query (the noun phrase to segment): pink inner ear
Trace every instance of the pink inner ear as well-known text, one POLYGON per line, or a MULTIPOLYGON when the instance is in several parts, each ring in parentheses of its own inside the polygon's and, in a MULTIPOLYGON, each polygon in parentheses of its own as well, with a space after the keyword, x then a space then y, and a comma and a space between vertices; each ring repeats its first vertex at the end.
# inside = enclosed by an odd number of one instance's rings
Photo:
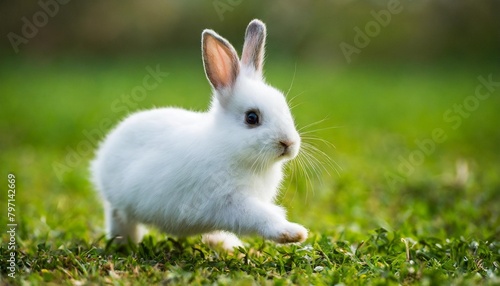
POLYGON ((208 35, 205 39, 205 55, 206 57, 205 62, 207 75, 213 86, 217 89, 229 87, 234 83, 238 73, 238 60, 231 48, 223 42, 212 36, 208 35))
POLYGON ((223 86, 228 86, 232 83, 231 72, 232 65, 231 63, 231 59, 228 53, 227 49, 215 41, 215 47, 214 51, 216 54, 214 55, 215 61, 214 60, 216 77, 218 78, 218 82, 223 86))

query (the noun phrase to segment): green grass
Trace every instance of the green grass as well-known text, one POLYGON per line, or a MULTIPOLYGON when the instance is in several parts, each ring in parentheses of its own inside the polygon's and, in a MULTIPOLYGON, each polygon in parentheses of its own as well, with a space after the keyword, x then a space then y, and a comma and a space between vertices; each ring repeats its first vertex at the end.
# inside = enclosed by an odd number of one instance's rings
MULTIPOLYGON (((293 112, 299 126, 319 122, 305 130, 315 130, 316 136, 334 144, 336 148, 321 143, 317 146, 343 168, 336 173, 331 167, 318 172, 308 169, 288 177, 284 184, 280 201, 288 210, 290 219, 310 228, 310 238, 302 245, 277 246, 258 237, 244 237, 247 248, 238 255, 218 254, 201 244, 199 237, 177 239, 152 231, 140 245, 119 249, 104 239, 102 207, 88 180, 87 165, 92 156, 91 151, 74 153, 90 141, 82 131, 105 132, 100 126, 108 121, 116 124, 127 113, 112 111, 112 103, 141 83, 147 67, 159 65, 169 75, 130 111, 158 106, 173 105, 200 110, 208 105, 210 91, 199 60, 187 61, 183 57, 176 59, 71 59, 52 62, 7 60, 0 71, 0 178, 3 182, 1 205, 7 205, 7 176, 10 171, 16 176, 17 268, 15 279, 8 278, 9 235, 3 230, 0 266, 3 283, 28 284, 181 284, 251 285, 256 283, 277 285, 298 284, 330 285, 337 284, 500 284, 500 182, 499 121, 500 91, 496 90, 466 116, 461 116, 461 125, 457 129, 443 119, 443 114, 475 93, 479 74, 500 81, 499 68, 478 65, 404 66, 353 66, 335 69, 299 63, 287 60, 267 62, 267 77, 269 82, 286 92, 294 78, 289 98, 293 98, 293 112), (407 173, 399 171, 400 156, 407 159, 419 148, 415 141, 431 138, 434 128, 441 128, 447 137, 407 173), (53 164, 69 166, 57 176, 53 164)), ((0 222, 2 229, 8 224, 5 207, 0 222)))

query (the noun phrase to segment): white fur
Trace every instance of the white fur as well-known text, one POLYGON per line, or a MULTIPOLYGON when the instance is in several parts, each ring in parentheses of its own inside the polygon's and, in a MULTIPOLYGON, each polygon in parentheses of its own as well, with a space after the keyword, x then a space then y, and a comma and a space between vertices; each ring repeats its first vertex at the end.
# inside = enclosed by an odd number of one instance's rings
MULTIPOLYGON (((102 143, 91 166, 92 180, 105 201, 108 237, 121 241, 129 239, 134 242, 139 242, 142 236, 139 224, 153 225, 167 233, 181 237, 204 233, 203 240, 211 245, 221 244, 227 250, 243 245, 234 234, 259 234, 265 238, 281 243, 300 242, 307 238, 307 231, 303 226, 286 221, 285 210, 273 203, 282 179, 282 164, 296 156, 300 147, 300 138, 294 126, 293 120, 283 94, 247 72, 241 72, 229 89, 215 89, 211 107, 207 112, 195 112, 174 108, 160 108, 132 114, 111 131, 102 143), (250 109, 259 109, 261 116, 261 126, 250 128, 245 122, 245 112, 250 109), (283 140, 293 142, 288 153, 282 157, 283 148, 279 142, 283 140)), ((204 31, 212 36, 219 36, 213 31, 204 31)), ((254 25, 264 24, 253 21, 254 25)))

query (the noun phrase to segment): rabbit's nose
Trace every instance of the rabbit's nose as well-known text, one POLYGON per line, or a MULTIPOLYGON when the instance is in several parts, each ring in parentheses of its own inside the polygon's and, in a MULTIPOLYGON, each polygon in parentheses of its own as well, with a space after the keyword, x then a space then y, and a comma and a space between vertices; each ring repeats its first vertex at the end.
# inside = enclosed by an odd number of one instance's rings
POLYGON ((292 141, 286 140, 283 140, 279 141, 279 142, 282 147, 283 147, 283 151, 280 156, 284 156, 289 154, 290 152, 290 146, 293 145, 294 142, 292 141))
POLYGON ((292 145, 294 143, 291 141, 286 140, 281 140, 279 143, 286 149, 292 145))

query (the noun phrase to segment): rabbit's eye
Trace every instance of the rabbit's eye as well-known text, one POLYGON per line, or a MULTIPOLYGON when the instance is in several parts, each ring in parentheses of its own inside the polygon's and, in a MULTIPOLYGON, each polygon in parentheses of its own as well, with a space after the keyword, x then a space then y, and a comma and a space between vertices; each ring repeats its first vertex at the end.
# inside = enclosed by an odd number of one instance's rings
POLYGON ((245 119, 247 124, 250 125, 254 126, 259 124, 259 118, 258 114, 254 111, 249 111, 246 113, 246 117, 245 119))

